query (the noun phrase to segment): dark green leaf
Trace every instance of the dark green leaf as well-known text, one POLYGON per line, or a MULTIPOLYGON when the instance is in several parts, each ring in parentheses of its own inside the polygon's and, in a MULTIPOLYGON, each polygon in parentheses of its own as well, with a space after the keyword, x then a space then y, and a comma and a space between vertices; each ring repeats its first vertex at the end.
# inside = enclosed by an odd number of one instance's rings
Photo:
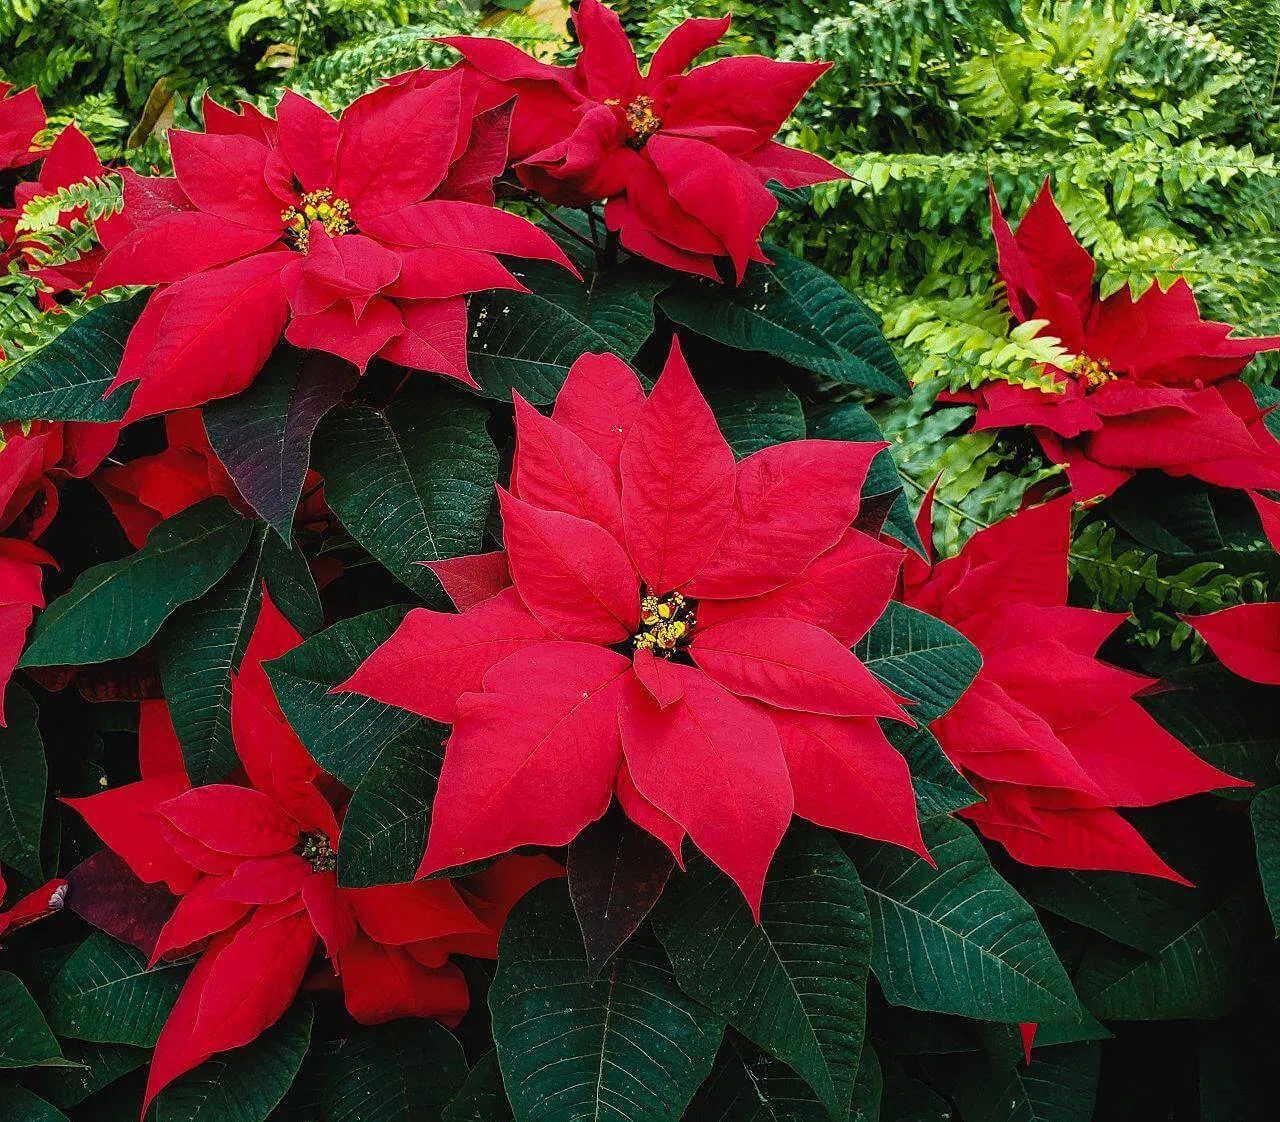
POLYGON ((104 401, 103 397, 119 369, 128 335, 147 301, 146 293, 124 301, 100 306, 72 323, 43 348, 15 361, 12 375, 0 394, 0 421, 54 420, 63 421, 113 422, 122 420, 132 394, 132 387, 122 387, 104 401))
POLYGON ((480 552, 498 470, 498 454, 486 429, 488 411, 482 404, 433 378, 417 380, 383 412, 366 406, 343 407, 330 413, 316 435, 316 467, 324 477, 326 501, 353 537, 403 583, 421 594, 437 595, 438 581, 420 562, 480 552))
POLYGON ((0 1079, 0 1119, 11 1120, 15 1122, 67 1122, 65 1115, 35 1094, 19 1084, 0 1079))
POLYGON ((338 882, 350 888, 412 881, 425 851, 432 806, 444 753, 443 743, 448 730, 431 722, 423 722, 387 742, 363 776, 351 800, 344 820, 338 858, 338 882))
POLYGON ((50 1063, 65 1064, 59 1045, 34 999, 19 978, 11 973, 0 971, 0 1069, 21 1068, 50 1063))
POLYGON ((441 1122, 512 1122, 511 1108, 504 1090, 496 1050, 491 1050, 482 1057, 471 1071, 461 1089, 441 1113, 441 1122))
POLYGON ((1275 786, 1258 794, 1251 802, 1251 818, 1255 840, 1258 866, 1264 893, 1276 932, 1280 935, 1280 786, 1275 786))
POLYGON ((406 711, 354 694, 330 694, 329 690, 347 680, 358 666, 391 634, 406 613, 404 607, 392 606, 339 622, 267 665, 268 675, 287 719, 311 754, 324 769, 354 790, 384 745, 396 735, 420 723, 420 719, 406 711))
POLYGON ((104 662, 131 656, 145 645, 178 606, 202 596, 227 573, 247 545, 253 527, 221 498, 212 498, 180 512, 154 528, 143 548, 122 560, 96 565, 82 574, 72 587, 38 617, 32 639, 20 665, 29 667, 75 665, 104 662))
POLYGON ((1081 1043, 1047 1048, 1036 1048, 1030 1065, 1017 1061, 967 1062, 955 1090, 955 1096, 965 1122, 1079 1122, 1093 1117, 1100 1062, 1100 1049, 1097 1043, 1081 1043))
POLYGON ((48 774, 43 743, 37 725, 39 713, 36 704, 24 690, 11 684, 5 694, 5 713, 8 728, 0 728, 0 860, 33 881, 39 881, 43 874, 40 850, 48 774))
POLYGON ((1152 955, 1116 945, 1092 944, 1075 974, 1078 991, 1092 1013, 1102 1020, 1163 1020, 1222 1016, 1238 1006, 1247 996, 1250 973, 1256 953, 1270 941, 1265 911, 1254 886, 1240 890, 1179 926, 1152 955))
MULTIPOLYGON (((747 1042, 730 1034, 722 1047, 711 1075, 700 1089, 685 1118, 699 1122, 831 1122, 832 1116, 803 1080, 786 1065, 755 1049, 747 1042)), ((838 1122, 845 1122, 847 1115, 841 1113, 838 1122)))
POLYGON ((445 1105, 456 1095, 467 1077, 467 1065, 460 1044, 445 1028, 431 1021, 403 1020, 356 1031, 349 1039, 333 1064, 333 1073, 323 1095, 323 1116, 326 1122, 369 1122, 382 1119, 409 1122, 437 1122, 445 1105))
POLYGON ((932 721, 949 709, 967 688, 981 667, 981 656, 975 647, 958 631, 934 617, 896 601, 891 601, 885 612, 854 650, 857 655, 879 679, 896 692, 915 701, 910 713, 917 721, 932 721))
POLYGON ((864 1043, 854 1089, 851 1122, 879 1122, 883 1092, 883 1076, 877 1054, 869 1043, 864 1043))
POLYGON ((565 308, 536 294, 503 291, 478 295, 471 300, 468 355, 471 372, 484 396, 508 402, 513 388, 533 404, 552 403, 574 361, 584 353, 602 353, 612 350, 611 338, 588 326, 565 308))
POLYGON ((151 1056, 147 1050, 122 1044, 106 1044, 68 1039, 63 1042, 63 1054, 74 1066, 43 1069, 28 1076, 31 1087, 56 1106, 65 1109, 75 1106, 121 1077, 145 1064, 151 1056))
POLYGON ((338 403, 357 375, 351 364, 324 352, 301 350, 282 342, 248 388, 233 397, 209 403, 202 412, 210 443, 246 501, 289 544, 292 524, 308 467, 312 436, 322 417, 338 403))
POLYGON ((516 906, 502 933, 497 972, 488 997, 504 1084, 517 1122, 561 1122, 566 1119, 592 1119, 598 1122, 674 1122, 679 1118, 711 1066, 722 1034, 722 1021, 682 993, 659 949, 648 939, 635 938, 617 954, 599 981, 589 982, 580 932, 563 882, 549 882, 534 890, 516 906))
POLYGON ((231 733, 231 676, 238 667, 258 617, 264 580, 274 603, 304 633, 320 619, 320 608, 313 580, 302 553, 287 548, 260 523, 253 530, 248 547, 227 575, 205 596, 178 609, 160 634, 159 665, 166 699, 182 749, 187 772, 195 785, 219 781, 238 765, 231 733))
POLYGON ((1003 1022, 1075 1022, 1082 1013, 1070 982, 1031 907, 994 870, 973 831, 956 819, 941 816, 923 824, 924 839, 938 868, 899 848, 877 843, 851 843, 870 908, 873 936, 872 968, 889 1002, 911 1008, 1003 1022))
POLYGON ((805 435, 804 415, 799 399, 774 375, 736 371, 729 377, 702 378, 700 385, 725 438, 739 458, 779 443, 803 439, 805 435))
POLYGON ((901 723, 887 720, 881 723, 888 740, 906 759, 911 772, 919 817, 923 819, 952 813, 983 800, 948 759, 933 734, 923 726, 912 728, 901 723))
POLYGON ((652 920, 683 989, 726 1019, 735 1029, 795 1070, 837 1117, 851 1096, 864 1029, 867 972, 871 948, 867 903, 853 866, 830 833, 803 825, 789 832, 774 858, 766 883, 759 926, 737 888, 703 859, 690 860, 688 872, 671 880, 652 920))
POLYGON ((157 1097, 148 1117, 154 1122, 264 1122, 288 1090, 298 1072, 310 1041, 313 1017, 311 1003, 304 998, 295 1002, 282 1018, 246 1046, 213 1057, 168 1087, 157 1097))
POLYGON ((622 815, 614 810, 589 826, 569 844, 567 874, 571 899, 581 928, 590 973, 594 978, 618 949, 632 936, 657 902, 676 861, 671 853, 663 844, 622 815))
POLYGON ((99 932, 94 932, 73 952, 50 983, 47 1005, 50 1025, 60 1035, 82 1040, 153 1047, 190 969, 189 964, 159 964, 148 971, 144 954, 99 932))

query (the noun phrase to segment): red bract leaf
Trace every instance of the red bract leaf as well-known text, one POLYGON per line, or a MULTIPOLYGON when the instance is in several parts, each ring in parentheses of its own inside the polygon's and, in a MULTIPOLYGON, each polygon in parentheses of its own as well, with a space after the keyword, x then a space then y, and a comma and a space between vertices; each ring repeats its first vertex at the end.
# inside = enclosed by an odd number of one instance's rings
POLYGON ((649 649, 636 650, 633 663, 636 676, 660 707, 665 708, 677 701, 683 696, 683 688, 680 675, 675 672, 671 663, 664 659, 656 657, 649 649))
POLYGON ((711 561, 691 582, 687 591, 695 597, 745 597, 763 594, 798 576, 812 561, 842 539, 858 511, 862 485, 872 461, 885 444, 806 440, 775 445, 752 454, 738 464, 733 514, 711 561))
POLYGON ((580 643, 544 643, 513 654, 488 672, 483 693, 463 695, 447 748, 434 807, 426 854, 419 873, 426 874, 507 851, 523 844, 563 845, 606 810, 621 758, 617 712, 621 697, 633 681, 628 660, 608 650, 580 643))
POLYGON ((34 85, 13 95, 13 86, 0 81, 0 171, 22 166, 37 158, 39 154, 33 147, 36 136, 44 129, 46 122, 44 109, 34 85))
POLYGON ((403 945, 459 934, 488 934, 489 928, 465 903, 454 886, 447 879, 357 889, 343 890, 343 897, 353 910, 360 928, 378 944, 403 945))
POLYGON ((682 679, 683 697, 663 710, 646 693, 633 691, 619 713, 627 766, 640 794, 684 829, 697 847, 737 883, 757 917, 766 871, 791 817, 794 797, 776 730, 760 708, 733 697, 696 668, 674 665, 671 669, 682 679))
POLYGON ((524 501, 543 510, 557 511, 593 522, 607 530, 620 543, 623 539, 621 501, 614 473, 584 441, 569 429, 543 416, 516 392, 514 397, 518 451, 513 472, 512 491, 524 501))
POLYGON ((486 671, 520 649, 549 640, 552 634, 527 611, 514 588, 503 591, 460 615, 417 609, 410 612, 390 638, 380 646, 336 692, 355 692, 445 723, 452 723, 459 697, 468 692, 480 690, 486 671))
POLYGON ((311 872, 310 864, 295 853, 287 853, 274 856, 247 860, 238 865, 233 874, 218 885, 217 895, 221 899, 252 905, 278 904, 299 894, 305 881, 311 872))
POLYGON ((176 179, 185 195, 202 211, 239 226, 270 232, 274 241, 280 236, 282 201, 266 188, 265 171, 270 152, 269 147, 246 136, 206 134, 175 130, 168 134, 176 179))
POLYGON ((189 791, 162 804, 158 809, 164 818, 184 834, 216 852, 231 855, 254 857, 270 856, 291 850, 298 840, 298 828, 271 798, 260 791, 228 784, 209 784, 189 791))
POLYGON ((243 1046, 258 1037, 284 1014, 296 995, 314 950, 317 937, 305 912, 298 911, 278 917, 262 911, 231 936, 209 949, 188 979, 171 1014, 162 1031, 153 1056, 143 1104, 143 1114, 156 1094, 171 1082, 216 1053, 243 1046))
POLYGON ((225 883, 223 878, 205 877, 180 898, 151 950, 149 964, 153 965, 163 957, 179 958, 200 946, 211 937, 228 930, 240 922, 251 909, 247 903, 225 898, 220 891, 225 883))
POLYGON ((732 452, 720 432, 709 406, 696 386, 678 347, 675 343, 666 366, 627 437, 621 456, 623 514, 628 550, 651 592, 661 595, 689 581, 704 568, 719 544, 729 521, 735 486, 735 467, 732 452))
POLYGON ((458 610, 464 612, 510 586, 511 582, 505 551, 431 561, 419 562, 432 571, 440 582, 443 589, 458 610))
POLYGON ((508 163, 509 135, 514 103, 512 99, 492 108, 475 114, 470 123, 470 134, 465 151, 454 161, 437 193, 442 198, 492 206, 495 201, 493 181, 502 174, 508 163))
POLYGON ((928 858, 917 817, 915 797, 907 762, 889 743, 876 720, 868 718, 845 719, 779 711, 770 714, 779 733, 795 797, 795 813, 821 826, 900 845, 928 858))
POLYGON ((1181 617, 1196 628, 1222 663, 1234 673, 1253 681, 1271 685, 1280 685, 1280 603, 1241 605, 1199 617, 1186 616, 1181 617))
POLYGON ((67 883, 71 886, 68 901, 72 910, 86 922, 119 940, 131 944, 150 956, 160 933, 174 911, 179 899, 161 885, 146 883, 139 879, 122 858, 109 849, 102 849, 83 861, 67 874, 67 883))
POLYGON ((404 1017, 431 1017, 453 1027, 469 1008, 469 992, 464 976, 456 966, 427 967, 419 963, 403 948, 381 945, 367 938, 357 938, 344 950, 341 962, 344 997, 347 1009, 354 1019, 363 1024, 376 1024, 404 1017))
POLYGON ((602 527, 585 519, 553 511, 541 510, 499 489, 508 562, 515 587, 527 608, 547 628, 561 638, 610 644, 628 637, 639 624, 640 583, 623 547, 602 527))
POLYGON ((685 868, 681 849, 686 832, 675 821, 656 807, 637 790, 625 760, 619 771, 615 790, 619 804, 626 815, 632 822, 662 842, 670 852, 681 869, 685 868))
POLYGON ((574 361, 555 403, 551 418, 577 435, 617 474, 625 439, 645 405, 644 391, 637 376, 624 361, 611 354, 587 354, 574 361))
POLYGON ((821 628, 795 619, 731 619, 708 629, 699 629, 689 651, 699 667, 728 690, 784 709, 837 716, 873 716, 907 719, 888 691, 847 648, 821 628))
POLYGON ((465 301, 460 298, 443 300, 409 301, 401 305, 402 331, 393 338, 383 352, 383 357, 410 368, 442 373, 475 388, 477 384, 469 372, 466 354, 467 319, 465 301))

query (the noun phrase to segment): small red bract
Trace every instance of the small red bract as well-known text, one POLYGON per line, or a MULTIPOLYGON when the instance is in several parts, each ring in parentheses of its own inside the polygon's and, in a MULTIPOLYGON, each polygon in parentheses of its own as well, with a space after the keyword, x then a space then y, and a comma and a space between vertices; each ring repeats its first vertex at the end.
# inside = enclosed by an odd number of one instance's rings
POLYGON ((140 732, 141 781, 85 798, 66 800, 145 883, 164 883, 180 898, 153 951, 152 961, 201 953, 161 1033, 150 1070, 143 1110, 164 1087, 214 1054, 248 1044, 288 1010, 321 946, 340 978, 348 1011, 363 1024, 410 1016, 432 1017, 454 1025, 468 1008, 468 991, 460 970, 448 960, 453 952, 493 958, 504 917, 524 891, 561 871, 549 858, 512 858, 466 881, 435 880, 360 889, 339 888, 336 872, 345 790, 319 768, 290 728, 272 692, 263 664, 297 645, 299 637, 264 593, 260 614, 233 687, 231 723, 243 773, 236 781, 191 788, 164 702, 143 702, 140 732))
MULTIPOLYGON (((698 56, 716 44, 728 30, 730 18, 685 20, 659 45, 645 75, 617 15, 597 0, 583 0, 572 17, 583 49, 572 68, 544 64, 501 39, 461 37, 443 39, 466 57, 460 68, 479 88, 479 105, 496 106, 515 96, 510 152, 519 178, 539 195, 565 206, 584 206, 604 198, 606 222, 628 250, 674 268, 717 278, 716 258, 729 257, 740 281, 749 261, 765 261, 758 240, 778 205, 765 185, 772 179, 788 189, 846 177, 843 172, 818 157, 773 140, 807 90, 829 67, 821 63, 780 62, 757 56, 725 58, 685 71, 698 56)), ((435 82, 441 75, 421 72, 399 79, 406 83, 435 82)))
MULTIPOLYGON (((1195 627, 1221 662, 1234 673, 1249 680, 1269 685, 1280 685, 1280 602, 1240 605, 1202 616, 1182 616, 1184 620, 1195 627)), ((1280 502, 1254 493, 1252 498, 1262 520, 1264 530, 1272 547, 1280 552, 1280 502)))
POLYGON ((1061 393, 997 382, 950 397, 978 405, 976 429, 1030 425, 1049 459, 1065 466, 1076 499, 1083 501, 1111 494, 1138 470, 1153 469, 1230 488, 1280 488, 1280 445, 1264 426, 1264 412, 1236 375, 1256 353, 1280 348, 1280 337, 1235 338, 1228 325, 1201 320, 1192 289, 1180 278, 1167 291, 1154 284, 1135 301, 1126 287, 1101 300, 1094 285, 1094 261, 1073 235, 1056 206, 1047 182, 1013 234, 991 189, 992 225, 1011 311, 1017 321, 1046 320, 1042 333, 1057 338, 1077 356, 1070 370, 1052 370, 1061 393))
MULTIPOLYGON (((1182 881, 1115 808, 1152 806, 1186 796, 1244 784, 1198 758, 1133 700, 1153 680, 1098 661, 1095 651, 1127 616, 1066 606, 1071 502, 1065 498, 1025 511, 977 533, 957 556, 933 564, 908 556, 903 575, 903 600, 950 623, 980 649, 984 661, 975 681, 957 703, 931 727, 946 754, 985 801, 961 812, 987 837, 1003 845, 1016 860, 1034 866, 1140 873, 1182 881)), ((931 535, 931 500, 921 510, 920 533, 927 543, 931 535)))
POLYGON ((510 492, 500 489, 506 564, 491 556, 432 565, 466 610, 456 615, 418 608, 342 687, 452 725, 421 872, 433 872, 530 844, 563 845, 605 812, 615 793, 628 816, 679 854, 684 835, 734 879, 757 912, 767 867, 793 813, 823 825, 924 851, 907 764, 882 733, 876 718, 908 720, 898 703, 849 650, 883 612, 897 580, 901 551, 851 528, 868 468, 883 444, 805 440, 768 447, 737 462, 676 347, 647 400, 636 375, 613 355, 585 356, 572 368, 549 419, 516 398, 517 444, 510 492))
POLYGON ((114 242, 93 283, 98 290, 121 284, 159 285, 135 326, 112 389, 138 382, 126 420, 191 406, 237 393, 251 383, 282 336, 299 346, 333 353, 364 369, 375 354, 415 369, 436 371, 474 386, 467 367, 465 295, 488 288, 525 289, 497 259, 498 254, 555 261, 572 268, 553 240, 525 219, 493 208, 491 184, 505 165, 505 144, 495 145, 493 132, 505 122, 473 113, 460 76, 424 89, 384 86, 356 100, 336 120, 314 102, 287 90, 273 120, 247 106, 241 115, 206 101, 206 133, 170 133, 175 177, 150 179, 123 170, 126 233, 114 242))
POLYGON ((40 150, 34 147, 35 138, 46 126, 45 112, 35 86, 30 87, 15 94, 11 84, 0 81, 0 171, 23 166, 40 157, 40 150))

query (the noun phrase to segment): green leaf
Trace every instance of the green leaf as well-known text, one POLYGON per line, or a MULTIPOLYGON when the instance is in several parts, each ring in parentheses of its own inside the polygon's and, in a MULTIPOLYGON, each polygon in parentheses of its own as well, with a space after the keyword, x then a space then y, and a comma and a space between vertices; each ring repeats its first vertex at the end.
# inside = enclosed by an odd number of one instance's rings
POLYGON ((444 754, 443 742, 449 730, 431 722, 424 722, 387 742, 364 774, 350 802, 343 823, 341 844, 338 855, 338 876, 340 885, 355 888, 412 881, 425 851, 433 799, 444 754))
POLYGON ((264 1122, 284 1096, 297 1075, 310 1042, 313 1018, 311 1002, 304 998, 295 1002, 281 1019, 246 1046, 212 1057, 160 1093, 148 1116, 151 1122, 264 1122))
POLYGON ((1078 991, 1092 1013, 1101 1020, 1162 1020, 1221 1017, 1239 1005, 1248 997, 1250 973, 1256 953, 1270 941, 1265 910, 1254 886, 1239 890, 1197 916, 1190 917, 1151 955, 1120 946, 1096 944, 1089 947, 1075 975, 1078 991))
POLYGON ((676 1122, 710 1069, 722 1034, 722 1021, 682 993, 660 951, 648 938, 636 937, 617 953, 598 982, 589 982, 581 935, 563 882, 549 882, 529 893, 514 909, 501 935, 497 972, 488 996, 500 1066, 516 1122, 549 1122, 585 1118, 606 1122, 676 1122))
POLYGON ((245 500, 289 545, 293 520, 308 469, 312 437, 322 417, 339 402, 357 376, 351 364, 321 351, 301 350, 282 342, 248 388, 232 397, 209 403, 202 412, 209 441, 245 500))
POLYGON ((17 1122, 67 1122, 66 1116, 54 1107, 21 1085, 5 1080, 0 1080, 0 1118, 17 1122))
POLYGON ((316 467, 324 477, 326 501, 353 537, 403 583, 423 595, 438 595, 438 581, 420 562, 480 552, 498 470, 498 453, 487 431, 488 410, 480 403, 432 378, 417 380, 383 412, 366 406, 343 407, 330 413, 316 435, 316 467))
POLYGON ((779 443, 803 439, 805 435, 804 415, 799 399, 773 374, 735 370, 730 377, 701 378, 700 385, 724 437, 739 458, 779 443))
POLYGON ((458 1040, 438 1023, 421 1020, 402 1020, 355 1031, 337 1056, 323 1099, 324 1122, 369 1122, 376 1119, 434 1122, 467 1078, 467 1064, 458 1040))
POLYGON ((119 1044, 106 1044, 68 1039, 63 1042, 62 1053, 72 1066, 47 1068, 28 1075, 28 1081, 35 1090, 56 1106, 63 1109, 73 1107, 126 1074, 139 1068, 150 1059, 150 1053, 145 1049, 119 1044))
POLYGON ((946 712, 969 686, 981 666, 981 657, 978 651, 960 632, 928 614, 892 600, 881 617, 855 648, 855 653, 882 682, 897 693, 916 701, 910 713, 917 721, 932 721, 946 712))
POLYGON ((292 728, 320 765, 350 788, 356 789, 366 771, 388 740, 421 723, 419 718, 408 712, 356 694, 329 694, 332 688, 346 681, 360 664, 393 632, 405 615, 405 607, 392 606, 336 623, 267 665, 267 671, 278 700, 292 728))
POLYGON ((851 1096, 864 1030, 867 973, 871 949, 867 903, 853 865, 829 832, 800 825, 788 833, 773 860, 766 883, 759 926, 736 887, 702 858, 690 861, 687 874, 673 876, 653 915, 654 928, 669 956, 682 989, 727 1020, 733 1028, 788 1065, 803 1078, 836 1118, 851 1096))
POLYGON ((1258 865, 1264 893, 1276 932, 1280 935, 1280 785, 1261 792, 1252 800, 1250 814, 1255 840, 1258 865))
MULTIPOLYGON (((558 241, 583 274, 582 280, 560 266, 541 262, 519 262, 512 266, 513 274, 541 298, 554 304, 607 341, 609 351, 630 360, 653 332, 655 324, 654 302, 657 294, 671 283, 670 273, 639 257, 630 257, 619 264, 603 270, 598 269, 592 253, 545 221, 542 227, 558 241)), ((587 225, 584 214, 561 209, 556 216, 586 233, 587 225)), ((497 298, 500 292, 493 297, 492 306, 501 308, 497 298)))
POLYGON ((992 1061, 966 1063, 954 1093, 965 1122, 1079 1122, 1093 1117, 1100 1065, 1100 1046, 1095 1043, 1082 1043, 1035 1049, 1031 1063, 992 1061))
POLYGON ((164 693, 182 749, 187 773, 194 785, 220 781, 239 765, 231 733, 231 676, 238 667, 258 617, 264 580, 276 606, 303 632, 319 621, 321 613, 313 579, 302 553, 289 550, 260 523, 253 528, 249 545, 227 575, 205 596, 178 609, 162 631, 158 651, 164 693))
POLYGON ((918 814, 921 819, 950 814, 982 801, 979 795, 948 759, 934 735, 924 726, 913 728, 898 722, 885 720, 881 724, 888 740, 906 759, 910 770, 916 798, 918 814))
POLYGON ((102 305, 76 320, 45 346, 28 357, 15 359, 13 375, 0 393, 0 421, 56 420, 61 421, 118 422, 124 417, 133 389, 124 386, 104 401, 103 397, 119 369, 127 339, 148 298, 145 293, 124 301, 102 305))
POLYGON ((0 728, 0 860, 33 881, 39 881, 43 874, 40 851, 48 772, 43 744, 37 724, 39 713, 36 704, 24 690, 11 684, 5 694, 5 712, 8 728, 0 728))
POLYGON ((127 657, 141 650, 178 606, 202 596, 227 573, 248 543, 252 527, 222 498, 210 498, 177 514, 155 527, 143 548, 121 560, 97 565, 82 573, 71 588, 38 617, 30 644, 20 665, 30 667, 93 664, 127 657))
POLYGON ((993 869, 981 844, 969 828, 956 819, 941 816, 923 824, 924 839, 938 868, 895 846, 855 841, 849 843, 867 895, 873 930, 872 968, 889 1002, 911 1008, 1003 1022, 1075 1022, 1082 1013, 1070 982, 1031 907, 993 869))
POLYGON ((82 1040, 153 1047, 188 974, 189 964, 159 964, 148 971, 145 956, 138 950, 115 941, 101 932, 93 932, 71 955, 50 982, 47 1004, 50 1026, 60 1035, 82 1040))
MULTIPOLYGON (((807 1085, 785 1064, 755 1049, 747 1042, 730 1034, 722 1047, 711 1075, 703 1084, 685 1117, 700 1122, 831 1122, 832 1116, 807 1085)), ((848 1115, 842 1112, 838 1122, 845 1122, 848 1115)))
POLYGON ((496 1050, 491 1050, 482 1057, 471 1071, 461 1089, 441 1113, 441 1122, 511 1122, 513 1116, 503 1085, 496 1050))
POLYGON ((850 1122, 879 1122, 883 1092, 883 1075, 877 1054, 869 1042, 864 1044, 854 1089, 851 1118, 850 1122))
POLYGON ((509 402, 513 388, 534 405, 552 403, 574 361, 583 354, 612 351, 613 341, 558 304, 536 294, 501 291, 473 296, 470 305, 470 335, 468 341, 469 369, 486 397, 509 402))
POLYGON ((17 976, 7 972, 0 972, 0 1069, 28 1067, 41 1064, 65 1064, 59 1045, 34 999, 17 976))

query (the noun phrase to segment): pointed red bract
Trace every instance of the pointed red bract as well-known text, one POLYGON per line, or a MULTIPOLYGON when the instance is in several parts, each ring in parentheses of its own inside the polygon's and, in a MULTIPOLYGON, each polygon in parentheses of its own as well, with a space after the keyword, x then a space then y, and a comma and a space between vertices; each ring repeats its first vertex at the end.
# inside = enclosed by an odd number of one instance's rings
MULTIPOLYGON (((1096 650, 1124 617, 1066 606, 1070 500, 1058 500, 1002 521, 972 537, 959 555, 931 566, 913 560, 904 576, 903 599, 935 614, 962 632, 982 652, 983 664, 969 690, 931 727, 944 751, 984 800, 961 812, 986 836, 1004 846, 1013 858, 1029 865, 1139 873, 1182 881, 1114 808, 1152 805, 1241 783, 1198 758, 1152 718, 1135 699, 1152 681, 1096 660, 1096 650)), ((926 503, 922 537, 931 537, 926 503)))
POLYGON ((1237 375, 1255 354, 1280 348, 1280 337, 1232 337, 1230 326, 1202 320, 1191 288, 1181 278, 1166 290, 1156 282, 1135 300, 1126 287, 1104 298, 1095 291, 1093 260, 1075 238, 1056 207, 1047 181, 1014 233, 1004 217, 992 186, 990 195, 993 231, 1010 308, 1017 322, 1044 321, 1040 333, 1057 338, 1075 357, 1068 369, 1049 367, 1056 393, 998 382, 950 396, 952 400, 977 404, 977 429, 1029 425, 1050 460, 1064 465, 1076 499, 1083 501, 1109 495, 1139 470, 1157 470, 1233 488, 1280 488, 1280 444, 1263 424, 1263 413, 1237 375))
POLYGON ((510 152, 522 182, 555 203, 574 207, 605 199, 605 218, 626 249, 679 269, 715 278, 717 258, 727 257, 739 281, 749 260, 762 260, 758 242, 777 205, 766 185, 771 178, 793 188, 845 177, 821 158, 778 144, 774 139, 811 84, 828 68, 822 64, 777 62, 757 56, 716 60, 684 72, 728 30, 729 18, 687 20, 672 31, 643 73, 618 16, 598 0, 582 0, 572 16, 582 49, 573 67, 547 65, 495 39, 453 38, 443 40, 461 52, 465 61, 443 75, 425 70, 396 80, 404 86, 444 82, 459 70, 475 90, 479 108, 495 107, 515 97, 510 152))
POLYGON ((680 858, 686 833, 757 905, 768 864, 795 805, 816 820, 921 850, 906 765, 878 731, 876 717, 907 719, 895 699, 848 649, 881 615, 893 592, 903 551, 851 528, 866 471, 880 445, 803 441, 770 449, 737 464, 677 348, 647 400, 634 372, 613 356, 587 356, 575 363, 548 420, 518 397, 512 495, 500 490, 504 553, 432 564, 463 611, 459 616, 418 610, 340 687, 452 724, 422 871, 435 872, 525 845, 563 845, 604 812, 615 793, 626 815, 680 858), (797 739, 799 728, 822 729, 829 744, 797 739), (778 736, 783 727, 795 742, 792 768, 778 736), (887 792, 861 791, 858 778, 890 786, 887 792), (704 571, 715 598, 698 598, 704 571))

